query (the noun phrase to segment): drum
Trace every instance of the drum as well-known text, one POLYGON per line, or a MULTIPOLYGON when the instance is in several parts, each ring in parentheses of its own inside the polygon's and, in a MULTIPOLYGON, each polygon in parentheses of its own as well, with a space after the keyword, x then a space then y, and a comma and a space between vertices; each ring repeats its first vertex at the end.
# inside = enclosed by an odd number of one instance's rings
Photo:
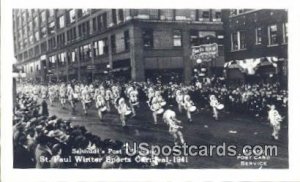
POLYGON ((103 112, 107 110, 106 106, 104 106, 100 108, 100 111, 103 112))
POLYGON ((74 93, 73 96, 74 99, 78 99, 79 97, 80 96, 76 93, 74 93))
POLYGON ((156 112, 155 110, 156 114, 161 114, 165 111, 163 110, 165 109, 162 108, 158 109, 156 112))
POLYGON ((132 102, 132 105, 135 106, 139 104, 139 102, 132 102))
POLYGON ((220 104, 215 107, 219 110, 220 110, 224 108, 224 105, 222 104, 220 104))
POLYGON ((165 106, 166 104, 165 100, 164 102, 163 100, 160 104, 161 106, 165 106))
POLYGON ((127 110, 125 113, 126 117, 127 116, 131 114, 131 110, 127 110))
POLYGON ((196 106, 193 106, 189 107, 189 112, 193 112, 196 111, 197 107, 196 109, 196 106))

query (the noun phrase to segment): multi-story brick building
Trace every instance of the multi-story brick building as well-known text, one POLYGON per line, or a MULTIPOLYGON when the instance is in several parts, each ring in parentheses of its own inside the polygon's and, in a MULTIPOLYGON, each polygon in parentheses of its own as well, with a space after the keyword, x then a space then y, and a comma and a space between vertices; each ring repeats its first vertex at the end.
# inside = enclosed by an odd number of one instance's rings
MULTIPOLYGON (((288 34, 287 11, 282 9, 259 9, 255 10, 247 9, 243 9, 239 10, 223 10, 224 16, 223 20, 225 33, 225 49, 226 61, 253 59, 260 59, 261 63, 258 68, 254 76, 263 78, 276 74, 280 78, 286 80, 287 76, 288 44, 288 34), (272 60, 276 61, 276 67, 273 67, 272 60)), ((229 69, 228 76, 231 77, 240 78, 247 77, 247 74, 244 74, 237 69, 229 69)))
POLYGON ((83 80, 90 80, 105 74, 109 71, 116 75, 120 75, 137 80, 144 80, 155 72, 166 73, 174 71, 182 75, 182 79, 190 81, 195 60, 191 60, 191 46, 214 42, 218 44, 218 57, 213 60, 212 67, 223 67, 224 61, 224 48, 223 43, 224 33, 220 10, 208 9, 187 10, 183 9, 64 9, 14 9, 13 14, 14 46, 18 67, 23 69, 29 79, 41 81, 78 79, 83 80))

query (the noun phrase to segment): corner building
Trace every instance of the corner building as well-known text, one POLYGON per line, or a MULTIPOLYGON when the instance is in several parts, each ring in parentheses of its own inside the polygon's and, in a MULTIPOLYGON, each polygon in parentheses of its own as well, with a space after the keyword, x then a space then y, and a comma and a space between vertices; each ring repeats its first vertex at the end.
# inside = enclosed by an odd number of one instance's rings
POLYGON ((89 81, 96 79, 108 73, 137 81, 143 81, 147 78, 151 78, 156 73, 168 77, 169 73, 177 73, 182 81, 190 81, 192 77, 192 71, 196 61, 191 59, 192 46, 211 43, 218 43, 218 57, 211 62, 210 67, 217 68, 222 68, 224 64, 224 47, 223 43, 224 35, 221 10, 209 9, 197 9, 193 10, 179 9, 14 9, 13 14, 13 22, 15 55, 17 62, 17 67, 25 72, 28 80, 45 82, 58 80, 67 81, 74 79, 89 81))

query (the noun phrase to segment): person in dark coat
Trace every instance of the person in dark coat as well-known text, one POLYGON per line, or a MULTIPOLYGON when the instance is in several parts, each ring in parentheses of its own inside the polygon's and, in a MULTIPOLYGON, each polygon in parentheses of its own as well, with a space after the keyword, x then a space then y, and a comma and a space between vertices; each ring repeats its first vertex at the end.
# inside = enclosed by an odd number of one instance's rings
POLYGON ((27 148, 26 143, 26 137, 24 134, 19 136, 17 145, 15 145, 14 149, 13 164, 14 168, 33 168, 34 166, 34 158, 32 154, 31 154, 27 148))
POLYGON ((48 107, 48 105, 45 99, 44 98, 41 104, 41 107, 42 111, 41 112, 42 116, 49 116, 48 107))

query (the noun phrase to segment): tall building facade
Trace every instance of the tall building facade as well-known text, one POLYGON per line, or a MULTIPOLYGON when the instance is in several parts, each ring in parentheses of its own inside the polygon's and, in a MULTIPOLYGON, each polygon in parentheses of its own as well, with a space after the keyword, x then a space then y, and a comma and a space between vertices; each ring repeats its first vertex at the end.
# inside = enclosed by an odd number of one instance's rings
MULTIPOLYGON (((230 62, 238 60, 256 60, 261 61, 254 76, 264 77, 268 77, 276 74, 280 79, 284 79, 286 82, 287 74, 288 48, 288 14, 286 10, 280 9, 258 9, 254 10, 250 9, 242 9, 238 10, 224 10, 224 18, 223 20, 225 32, 225 46, 226 62, 230 62)), ((241 78, 248 75, 241 72, 235 67, 231 67, 234 69, 228 69, 228 76, 232 78, 241 78)))
POLYGON ((25 72, 28 79, 35 81, 63 80, 67 81, 73 79, 90 81, 108 73, 138 81, 142 81, 156 73, 166 74, 170 72, 175 72, 182 76, 182 80, 191 81, 192 71, 196 61, 191 58, 192 47, 204 44, 216 43, 218 47, 218 56, 212 60, 211 67, 223 68, 224 62, 224 33, 221 10, 209 9, 120 9, 14 9, 13 14, 13 21, 15 56, 17 60, 17 67, 25 72))

